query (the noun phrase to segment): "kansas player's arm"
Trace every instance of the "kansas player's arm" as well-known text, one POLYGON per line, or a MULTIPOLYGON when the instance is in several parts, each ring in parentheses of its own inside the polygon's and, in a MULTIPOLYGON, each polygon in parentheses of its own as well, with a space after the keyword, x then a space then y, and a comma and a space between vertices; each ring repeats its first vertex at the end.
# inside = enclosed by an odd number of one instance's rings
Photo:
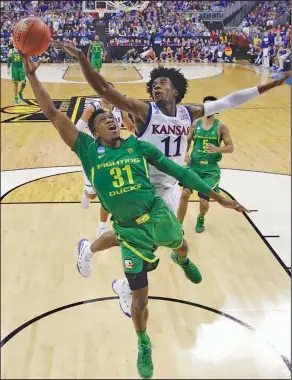
POLYGON ((180 166, 168 158, 159 150, 153 145, 147 142, 143 141, 138 141, 139 146, 141 150, 141 154, 145 157, 146 161, 164 173, 176 179, 186 187, 197 191, 204 194, 218 202, 222 206, 228 208, 234 209, 240 212, 247 212, 248 210, 244 207, 234 200, 230 200, 218 194, 205 182, 195 173, 193 171, 185 169, 184 167, 180 166))
POLYGON ((38 103, 43 112, 52 123, 56 129, 59 133, 64 142, 72 149, 78 137, 78 131, 73 123, 64 113, 57 110, 52 100, 36 76, 35 72, 39 65, 39 63, 34 63, 30 57, 26 57, 22 56, 24 64, 26 75, 30 83, 35 96, 38 103))
POLYGON ((122 112, 123 116, 123 124, 127 130, 131 133, 135 133, 135 125, 130 119, 128 115, 128 113, 124 112, 122 112))
POLYGON ((64 42, 61 45, 68 53, 76 58, 81 68, 85 78, 89 84, 96 92, 101 97, 118 108, 134 115, 141 119, 144 122, 146 122, 148 117, 150 107, 148 103, 134 98, 129 98, 116 90, 106 81, 104 77, 93 68, 91 66, 89 62, 81 51, 71 44, 72 43, 64 42))
POLYGON ((282 78, 273 81, 266 84, 238 91, 224 97, 215 101, 210 102, 203 104, 194 104, 189 106, 189 109, 192 115, 194 120, 205 116, 209 116, 223 111, 229 109, 235 108, 249 101, 254 99, 260 95, 276 87, 283 85, 287 79, 291 74, 291 72, 286 72, 282 78))
POLYGON ((83 112, 81 116, 81 117, 76 124, 76 128, 80 131, 82 131, 86 128, 88 127, 88 122, 91 116, 95 110, 95 107, 91 104, 89 104, 83 112))

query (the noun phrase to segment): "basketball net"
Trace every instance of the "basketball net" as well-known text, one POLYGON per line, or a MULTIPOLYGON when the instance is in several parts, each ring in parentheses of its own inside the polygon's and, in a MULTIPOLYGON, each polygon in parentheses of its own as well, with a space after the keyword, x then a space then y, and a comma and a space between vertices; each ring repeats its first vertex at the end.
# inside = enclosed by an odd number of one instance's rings
POLYGON ((141 11, 147 8, 149 1, 105 1, 105 8, 100 8, 101 2, 99 1, 82 1, 82 6, 83 12, 92 13, 99 13, 100 16, 103 17, 105 13, 114 13, 122 11, 127 12, 129 12, 133 10, 137 10, 141 11), (88 7, 87 3, 90 3, 90 7, 88 7), (92 8, 92 3, 94 3, 94 8, 92 8))

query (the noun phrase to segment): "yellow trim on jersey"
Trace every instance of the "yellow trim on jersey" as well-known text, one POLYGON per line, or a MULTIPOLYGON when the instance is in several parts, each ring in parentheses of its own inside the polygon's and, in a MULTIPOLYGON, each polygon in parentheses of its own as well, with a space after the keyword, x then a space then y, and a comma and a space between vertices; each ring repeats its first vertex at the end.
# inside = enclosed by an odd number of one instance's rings
POLYGON ((143 157, 144 165, 147 179, 148 177, 149 179, 149 174, 147 161, 146 161, 145 157, 143 157))
POLYGON ((212 187, 212 191, 214 189, 219 185, 220 181, 220 180, 212 187))
POLYGON ((119 240, 121 240, 125 247, 129 249, 135 254, 142 259, 147 262, 152 263, 158 260, 158 257, 154 257, 154 259, 150 259, 146 257, 136 249, 129 244, 127 242, 120 239, 120 235, 119 237, 119 240))
POLYGON ((94 189, 94 184, 93 186, 94 182, 94 167, 92 167, 91 172, 91 183, 94 189))
POLYGON ((184 237, 182 237, 182 240, 179 246, 175 248, 173 247, 170 249, 178 249, 182 246, 184 241, 184 237))

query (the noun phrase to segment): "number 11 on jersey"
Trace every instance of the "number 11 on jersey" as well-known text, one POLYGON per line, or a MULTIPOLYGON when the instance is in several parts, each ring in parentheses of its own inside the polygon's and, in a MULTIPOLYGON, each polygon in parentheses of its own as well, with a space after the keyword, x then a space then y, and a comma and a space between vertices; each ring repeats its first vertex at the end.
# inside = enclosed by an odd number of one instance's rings
POLYGON ((171 137, 170 136, 160 141, 163 143, 164 141, 165 149, 164 153, 166 157, 174 157, 181 156, 180 149, 181 144, 181 140, 182 136, 177 137, 173 142, 174 143, 176 143, 174 148, 175 150, 175 154, 170 154, 170 141, 171 137))

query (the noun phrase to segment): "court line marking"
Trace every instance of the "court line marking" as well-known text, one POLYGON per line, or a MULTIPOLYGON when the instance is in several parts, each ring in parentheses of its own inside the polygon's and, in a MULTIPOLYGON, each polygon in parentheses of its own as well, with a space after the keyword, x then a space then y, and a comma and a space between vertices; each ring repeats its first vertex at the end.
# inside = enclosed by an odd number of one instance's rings
MULTIPOLYGON (((283 261, 259 229, 247 214, 243 213, 243 214, 257 233, 269 249, 270 251, 280 264, 289 277, 291 277, 291 273, 287 268, 283 261)), ((65 174, 70 173, 75 173, 81 171, 81 165, 79 170, 72 171, 70 172, 53 174, 49 175, 39 178, 34 179, 25 183, 23 183, 11 189, 7 192, 2 195, 0 200, 1 204, 9 204, 7 203, 2 203, 3 199, 10 193, 18 188, 27 184, 30 183, 34 182, 41 179, 53 177, 53 176, 65 174)), ((223 188, 219 187, 219 189, 226 193, 226 194, 230 196, 231 199, 235 200, 235 198, 229 193, 225 190, 223 188)), ((42 202, 36 202, 36 204, 43 204, 41 203, 47 204, 51 204, 55 203, 55 202, 46 202, 48 203, 42 202)), ((31 202, 26 202, 23 204, 34 204, 31 202)), ((60 204, 65 202, 56 202, 57 203, 60 204)), ((192 202, 198 202, 195 200, 193 201, 189 201, 192 202)), ((15 204, 21 204, 19 203, 12 203, 15 204)), ((68 202, 71 203, 75 203, 73 202, 68 202)), ((40 168, 36 168, 34 169, 38 169, 40 168)), ((75 202, 78 203, 80 202, 75 202)))
MULTIPOLYGON (((113 300, 117 300, 120 298, 116 296, 112 296, 110 297, 103 297, 82 301, 77 302, 70 304, 65 305, 51 310, 31 319, 15 329, 5 337, 1 341, 1 349, 9 341, 20 332, 35 322, 57 312, 73 307, 91 303, 105 301, 113 300)), ((167 297, 150 296, 149 295, 149 299, 156 300, 172 302, 200 308, 214 313, 221 316, 225 317, 230 320, 237 323, 246 328, 253 333, 257 333, 257 330, 248 324, 242 321, 237 318, 226 313, 210 307, 196 303, 188 301, 167 297)), ((267 341, 261 336, 262 340, 274 350, 276 354, 280 357, 290 372, 291 372, 291 363, 287 357, 279 353, 274 345, 267 341)))
MULTIPOLYGON (((283 261, 273 248, 265 238, 265 237, 261 232, 259 229, 251 219, 246 213, 242 213, 244 216, 249 222, 254 229, 265 244, 269 249, 273 255, 280 264, 289 277, 291 277, 291 274, 287 268, 283 261)), ((230 193, 223 189, 219 187, 219 189, 223 191, 228 195, 229 195, 231 199, 235 200, 235 199, 230 193)))
MULTIPOLYGON (((65 168, 78 166, 82 167, 79 165, 53 165, 55 166, 35 167, 20 168, 12 169, 4 169, 0 171, 3 172, 11 172, 21 170, 41 169, 56 168, 65 168)), ((221 171, 223 169, 230 170, 248 172, 253 172, 258 173, 271 174, 287 176, 291 176, 291 174, 282 173, 263 171, 259 170, 243 169, 234 168, 220 167, 221 171)))

